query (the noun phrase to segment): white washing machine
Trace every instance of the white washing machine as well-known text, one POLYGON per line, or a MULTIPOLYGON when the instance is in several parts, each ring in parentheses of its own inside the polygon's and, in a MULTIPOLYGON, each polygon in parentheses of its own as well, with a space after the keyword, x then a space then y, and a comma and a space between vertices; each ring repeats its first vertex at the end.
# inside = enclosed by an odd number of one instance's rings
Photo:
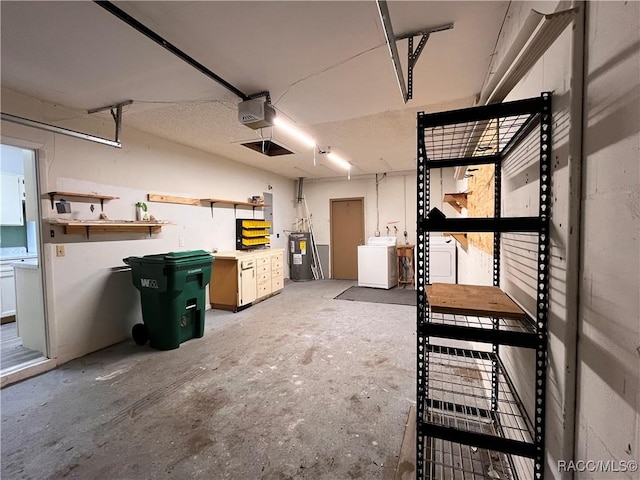
POLYGON ((370 237, 365 245, 358 246, 358 286, 388 289, 396 286, 398 281, 397 272, 396 237, 370 237))
POLYGON ((430 278, 430 283, 457 283, 457 253, 456 242, 451 236, 443 237, 431 236, 429 248, 430 258, 430 266, 429 270, 430 278))

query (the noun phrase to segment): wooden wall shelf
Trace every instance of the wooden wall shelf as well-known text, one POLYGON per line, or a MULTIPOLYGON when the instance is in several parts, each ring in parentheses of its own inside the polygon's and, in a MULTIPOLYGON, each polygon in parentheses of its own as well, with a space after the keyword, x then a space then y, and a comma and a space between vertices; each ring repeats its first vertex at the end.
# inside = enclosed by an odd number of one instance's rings
POLYGON ((200 200, 201 202, 206 203, 210 203, 211 213, 213 218, 213 208, 214 204, 232 205, 234 208, 234 215, 238 206, 247 207, 252 207, 253 212, 255 213, 255 208, 261 208, 266 205, 263 203, 255 203, 229 200, 213 198, 205 198, 200 200))
POLYGON ((150 237, 153 233, 160 233, 163 226, 170 225, 174 225, 169 222, 161 222, 114 220, 78 221, 70 221, 58 219, 51 219, 47 221, 52 225, 57 225, 62 226, 65 234, 76 235, 86 234, 87 238, 93 233, 105 234, 106 233, 148 233, 150 237))
POLYGON ((214 213, 214 205, 216 204, 233 206, 235 216, 237 207, 251 207, 254 213, 256 208, 262 208, 266 206, 264 203, 256 203, 216 198, 197 198, 181 197, 150 193, 146 195, 149 202, 157 202, 188 205, 198 205, 202 203, 208 203, 210 206, 212 218, 214 213))
POLYGON ((45 195, 49 197, 51 204, 51 208, 54 209, 54 197, 71 197, 76 198, 99 199, 101 206, 101 211, 103 211, 104 204, 104 200, 111 200, 118 199, 121 197, 107 195, 88 193, 73 192, 55 191, 47 192, 45 195))
POLYGON ((201 202, 205 202, 213 204, 217 203, 230 205, 237 206, 249 206, 254 208, 257 207, 265 207, 264 203, 255 203, 239 201, 228 200, 213 198, 206 198, 204 199, 200 199, 201 202))

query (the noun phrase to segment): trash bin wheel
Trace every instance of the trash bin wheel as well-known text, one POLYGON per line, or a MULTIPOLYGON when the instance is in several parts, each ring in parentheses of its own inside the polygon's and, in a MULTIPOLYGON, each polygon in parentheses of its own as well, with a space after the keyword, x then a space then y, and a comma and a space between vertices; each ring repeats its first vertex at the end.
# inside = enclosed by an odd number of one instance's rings
POLYGON ((147 327, 143 324, 135 324, 132 329, 132 336, 136 344, 140 345, 144 345, 149 339, 149 333, 147 327))

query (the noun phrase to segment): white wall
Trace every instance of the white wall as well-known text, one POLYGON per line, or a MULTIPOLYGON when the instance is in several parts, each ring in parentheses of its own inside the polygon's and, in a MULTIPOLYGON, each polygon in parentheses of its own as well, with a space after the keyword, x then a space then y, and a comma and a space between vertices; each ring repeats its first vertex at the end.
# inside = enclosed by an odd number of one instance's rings
MULTIPOLYGON (((636 2, 589 2, 587 30, 588 56, 586 67, 586 98, 582 200, 582 245, 578 353, 578 386, 576 458, 625 461, 640 459, 640 349, 640 223, 640 4, 636 2)), ((585 471, 576 478, 638 478, 638 473, 591 474, 585 471)))
MULTIPOLYGON (((137 234, 92 234, 88 240, 84 236, 64 235, 61 229, 42 222, 42 231, 50 347, 50 356, 61 363, 125 339, 130 335, 130 326, 141 319, 139 296, 132 284, 130 273, 113 273, 112 267, 124 266, 122 258, 171 251, 217 248, 221 250, 235 249, 235 220, 233 207, 216 206, 212 215, 209 207, 156 203, 149 203, 150 212, 158 219, 170 221, 175 225, 163 227, 162 232, 152 236, 137 234), (65 243, 65 257, 55 257, 55 244, 65 243), (180 238, 184 239, 184 247, 179 246, 180 238)), ((242 165, 126 127, 122 131, 122 150, 6 122, 2 122, 2 143, 35 148, 39 155, 40 191, 96 192, 121 198, 105 202, 104 212, 111 219, 135 219, 135 202, 146 201, 147 193, 155 193, 196 198, 218 198, 244 201, 253 195, 261 195, 271 184, 274 201, 274 232, 279 232, 294 221, 295 211, 293 204, 293 181, 261 170, 242 165)), ((28 118, 110 138, 114 129, 112 119, 99 120, 4 89, 2 93, 3 111, 28 118)), ((91 203, 83 199, 67 198, 72 205, 72 214, 59 215, 52 209, 48 199, 41 201, 42 217, 97 219, 100 213, 100 203, 94 203, 95 211, 90 211, 91 203)), ((272 247, 285 247, 285 237, 273 235, 272 247)), ((238 208, 238 216, 251 218, 253 210, 238 208)), ((257 209, 255 218, 262 218, 262 212, 257 209)))
MULTIPOLYGON (((537 96, 543 91, 553 91, 552 209, 549 332, 549 358, 546 413, 546 478, 571 478, 574 472, 565 472, 558 468, 559 460, 638 460, 640 396, 638 392, 640 362, 636 348, 640 345, 639 272, 639 141, 639 4, 635 2, 587 2, 587 67, 583 163, 580 158, 581 106, 581 23, 570 25, 505 100, 537 96), (585 176, 581 203, 579 195, 581 167, 585 176), (576 348, 579 362, 576 377, 576 348)), ((502 286, 531 312, 535 312, 535 248, 528 248, 523 236, 507 236, 502 249, 502 286)), ((537 215, 537 183, 532 158, 525 157, 507 160, 503 177, 503 215, 537 215)), ((531 352, 504 348, 500 350, 528 410, 532 413, 534 375, 531 352)), ((551 2, 512 2, 493 65, 500 62, 531 8, 547 13, 570 5, 551 2)), ((492 267, 490 256, 471 247, 461 258, 461 281, 485 282, 492 267)), ((575 472, 575 478, 635 478, 636 473, 575 472)))
MULTIPOLYGON (((376 182, 374 176, 333 181, 319 180, 304 180, 304 192, 309 210, 312 216, 312 225, 316 241, 320 245, 330 245, 330 199, 364 197, 365 233, 364 241, 374 236, 378 227, 381 236, 387 236, 386 226, 390 226, 390 236, 396 235, 398 244, 405 244, 404 230, 407 232, 408 243, 415 245, 417 228, 416 223, 416 173, 395 174, 391 172, 378 183, 378 205, 376 209, 376 182), (398 228, 397 236, 393 226, 398 228)), ((438 207, 448 216, 458 215, 450 205, 442 203, 443 189, 447 193, 456 191, 451 169, 446 169, 443 176, 439 170, 431 171, 431 207, 438 207), (441 187, 441 178, 444 183, 441 187)), ((383 176, 379 174, 379 179, 383 176)))

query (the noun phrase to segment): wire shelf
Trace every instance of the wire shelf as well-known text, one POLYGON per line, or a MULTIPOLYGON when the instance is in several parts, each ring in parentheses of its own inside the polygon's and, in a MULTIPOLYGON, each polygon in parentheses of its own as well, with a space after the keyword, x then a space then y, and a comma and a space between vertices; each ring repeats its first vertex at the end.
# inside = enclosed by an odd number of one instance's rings
POLYGON ((493 427, 494 436, 529 444, 532 443, 533 433, 531 424, 502 366, 493 353, 430 345, 426 353, 429 366, 427 394, 425 400, 425 424, 430 424, 451 427, 463 432, 476 432, 478 423, 493 427), (497 370, 497 409, 492 409, 492 398, 493 388, 491 380, 495 361, 497 370), (447 422, 441 423, 444 418, 447 422))
POLYGON ((473 157, 489 157, 503 152, 515 136, 519 133, 533 116, 529 114, 503 117, 480 121, 464 121, 452 124, 430 127, 424 129, 427 160, 446 160, 473 157))
POLYGON ((427 336, 492 343, 529 348, 535 348, 537 340, 535 325, 529 317, 525 319, 518 319, 492 318, 468 315, 438 313, 430 312, 429 321, 419 327, 421 332, 427 336), (497 324, 497 328, 494 328, 494 320, 497 324))
MULTIPOLYGON (((493 318, 464 315, 457 315, 437 313, 431 313, 429 321, 433 324, 440 324, 461 327, 479 329, 493 329, 493 318)), ((529 319, 523 320, 497 318, 498 329, 513 332, 526 333, 535 334, 535 325, 529 319)))
MULTIPOLYGON (((506 454, 492 450, 482 449, 472 446, 431 437, 427 437, 425 444, 425 478, 431 480, 514 480, 518 478, 517 470, 531 468, 532 460, 522 457, 512 457, 511 461, 515 464, 510 463, 506 454)), ((478 423, 472 426, 477 433, 494 434, 493 428, 485 423, 478 423)), ((449 417, 441 416, 440 423, 448 424, 449 417)))

